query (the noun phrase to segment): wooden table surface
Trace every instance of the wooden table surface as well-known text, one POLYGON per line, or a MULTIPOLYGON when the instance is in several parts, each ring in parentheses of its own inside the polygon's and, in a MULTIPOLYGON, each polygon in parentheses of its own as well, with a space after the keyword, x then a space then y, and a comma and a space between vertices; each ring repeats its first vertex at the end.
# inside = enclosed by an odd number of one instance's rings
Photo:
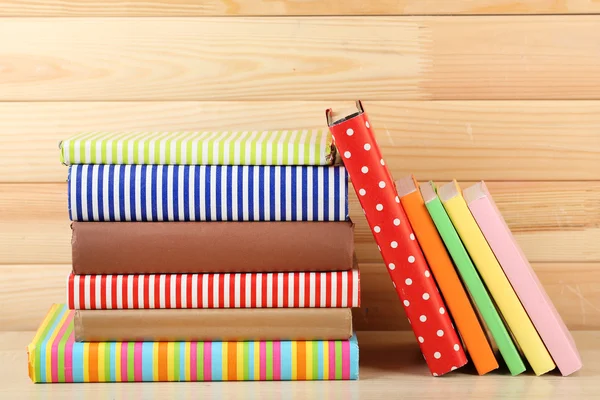
POLYGON ((276 398, 295 399, 307 398, 316 399, 383 399, 408 398, 429 399, 439 398, 454 399, 585 399, 598 397, 600 370, 600 331, 577 331, 574 336, 583 358, 584 369, 569 377, 563 377, 555 372, 542 377, 535 377, 531 372, 514 378, 508 375, 505 370, 479 377, 469 367, 437 379, 430 376, 412 334, 408 332, 359 332, 360 358, 360 381, 310 382, 222 382, 200 383, 149 383, 87 384, 32 384, 27 375, 26 356, 26 346, 33 336, 34 332, 8 332, 0 334, 0 399, 151 399, 155 398, 190 399, 217 397, 221 399, 235 399, 239 398, 262 399, 276 398))

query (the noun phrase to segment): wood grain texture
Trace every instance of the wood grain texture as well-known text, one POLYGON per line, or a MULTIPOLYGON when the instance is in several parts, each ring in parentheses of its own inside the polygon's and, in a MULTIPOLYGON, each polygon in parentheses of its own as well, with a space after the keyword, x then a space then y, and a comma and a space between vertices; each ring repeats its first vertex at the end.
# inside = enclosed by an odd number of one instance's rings
MULTIPOLYGON (((364 105, 374 126, 378 141, 393 175, 399 177, 411 171, 418 175, 448 180, 454 178, 465 180, 600 180, 600 101, 365 101, 364 105)), ((349 101, 229 102, 44 102, 18 103, 0 102, 0 182, 65 182, 67 169, 59 163, 58 142, 82 131, 109 130, 201 130, 236 129, 240 130, 326 128, 324 110, 329 107, 340 109, 353 104, 349 101)))
MULTIPOLYGON (((600 329, 600 263, 534 263, 533 266, 544 287, 564 321, 570 329, 587 329, 596 330, 600 329)), ((354 325, 361 330, 410 330, 410 326, 404 312, 403 307, 397 296, 389 278, 384 264, 361 264, 361 293, 362 307, 354 311, 354 325)))
POLYGON ((0 100, 249 100, 270 99, 339 100, 359 98, 367 100, 472 99, 600 99, 600 16, 577 16, 386 17, 276 18, 243 17, 185 18, 5 18, 0 21, 0 37, 12 39, 0 41, 0 100))
MULTIPOLYGON (((0 313, 2 320, 0 331, 13 330, 32 330, 37 328, 51 303, 64 303, 66 295, 66 279, 71 269, 69 265, 0 265, 0 313)), ((570 329, 600 329, 600 263, 534 263, 534 268, 557 309, 570 329)), ((354 310, 354 327, 358 330, 410 330, 402 305, 398 299, 384 265, 380 264, 361 264, 361 308, 354 310)))
MULTIPOLYGON (((536 262, 600 262, 600 249, 597 245, 600 241, 600 183, 580 182, 489 182, 489 188, 506 220, 529 259, 536 262)), ((1 184, 0 189, 0 202, 3 206, 0 212, 0 264, 62 264, 71 262, 71 235, 67 210, 67 184, 1 184)), ((350 188, 350 214, 355 224, 355 239, 357 256, 360 262, 367 263, 381 262, 381 258, 353 189, 350 188)), ((463 181, 463 187, 472 183, 463 181)))
POLYGON ((102 16, 242 16, 258 15, 287 16, 309 15, 313 16, 326 15, 416 15, 420 14, 433 15, 456 14, 550 14, 595 13, 600 12, 600 3, 596 0, 430 0, 374 0, 366 2, 359 0, 276 0, 207 0, 203 1, 191 0, 147 0, 141 1, 105 0, 4 0, 0 2, 0 17, 30 16, 45 17, 102 16))

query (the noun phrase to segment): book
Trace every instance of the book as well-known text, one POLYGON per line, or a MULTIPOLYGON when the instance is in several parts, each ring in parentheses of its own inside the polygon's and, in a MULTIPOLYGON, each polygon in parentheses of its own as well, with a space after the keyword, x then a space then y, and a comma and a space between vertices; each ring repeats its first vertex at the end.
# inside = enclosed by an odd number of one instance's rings
POLYGON ((69 275, 67 287, 67 303, 70 309, 101 310, 120 309, 140 309, 231 308, 339 308, 360 306, 360 281, 359 270, 356 264, 351 271, 260 273, 230 273, 115 275, 69 275))
POLYGON ((85 164, 69 166, 68 201, 70 219, 76 221, 343 221, 348 220, 347 190, 348 186, 346 170, 341 166, 322 167, 304 166, 258 166, 98 165, 85 164))
POLYGON ((420 183, 420 190, 427 208, 446 247, 468 291, 483 322, 489 331, 491 338, 495 343, 511 374, 516 375, 520 374, 526 370, 525 365, 513 340, 495 306, 456 230, 436 193, 436 188, 433 182, 420 183))
POLYGON ((461 367, 468 363, 460 340, 452 324, 445 306, 401 204, 390 173, 387 169, 374 135, 371 124, 359 100, 356 104, 358 111, 354 110, 344 113, 334 113, 331 109, 326 112, 328 125, 354 187, 372 233, 378 246, 397 293, 401 300, 418 343, 432 375, 439 376, 461 367))
POLYGON ((321 271, 350 270, 354 263, 354 228, 352 222, 118 222, 72 222, 72 251, 73 273, 78 274, 135 274, 168 273, 235 272, 275 272, 298 271, 306 272, 321 271))
POLYGON ((291 309, 264 308, 260 309, 164 309, 142 310, 76 310, 74 318, 75 341, 79 342, 142 341, 224 341, 275 340, 348 340, 352 335, 352 315, 350 308, 305 308, 291 309))
POLYGON ((511 232, 485 184, 481 181, 463 191, 464 198, 473 216, 519 299, 560 372, 565 376, 572 374, 582 368, 582 362, 572 337, 523 252, 511 232))
POLYGON ((66 165, 83 164, 185 165, 331 165, 335 160, 335 149, 330 135, 325 130, 283 130, 277 131, 171 132, 84 132, 61 142, 59 146, 62 163, 66 165))
POLYGON ((359 349, 355 334, 349 340, 329 341, 258 341, 236 342, 102 342, 88 343, 74 342, 73 319, 75 312, 62 305, 55 304, 50 309, 32 341, 27 348, 29 377, 36 383, 84 382, 200 381, 271 380, 358 380, 359 367, 358 363, 359 349))
POLYGON ((450 218, 482 278, 486 285, 516 341, 536 375, 541 375, 555 368, 555 365, 536 330, 524 309, 471 213, 455 180, 438 188, 438 194, 450 218))
POLYGON ((219 341, 276 340, 348 340, 352 335, 352 314, 350 308, 265 308, 243 309, 236 308, 227 310, 220 309, 136 310, 75 310, 75 342, 174 342, 219 341))
POLYGON ((444 300, 462 338, 467 351, 474 364, 477 371, 481 376, 499 367, 498 363, 481 325, 460 280, 450 257, 433 221, 430 216, 414 176, 408 176, 396 181, 396 186, 401 203, 405 210, 410 223, 412 227, 444 300))

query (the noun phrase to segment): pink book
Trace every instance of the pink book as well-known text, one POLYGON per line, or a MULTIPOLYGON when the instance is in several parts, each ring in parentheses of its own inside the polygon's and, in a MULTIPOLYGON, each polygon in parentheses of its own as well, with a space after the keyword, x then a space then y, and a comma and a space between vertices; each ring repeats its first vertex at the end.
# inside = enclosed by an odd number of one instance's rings
POLYGON ((515 239, 492 198, 484 182, 482 181, 464 190, 463 195, 471 212, 503 270, 558 368, 563 376, 569 375, 582 368, 582 362, 573 339, 571 335, 544 289, 533 269, 515 239))

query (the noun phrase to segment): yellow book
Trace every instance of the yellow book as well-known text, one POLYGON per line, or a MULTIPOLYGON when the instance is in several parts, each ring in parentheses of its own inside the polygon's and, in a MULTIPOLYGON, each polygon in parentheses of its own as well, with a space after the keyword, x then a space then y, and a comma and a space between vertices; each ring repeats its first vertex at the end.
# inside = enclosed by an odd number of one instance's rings
POLYGON ((555 368, 555 364, 513 289, 468 207, 463 197, 458 182, 454 181, 438 188, 438 194, 451 220, 475 265, 505 320, 507 325, 536 375, 541 375, 555 368))

